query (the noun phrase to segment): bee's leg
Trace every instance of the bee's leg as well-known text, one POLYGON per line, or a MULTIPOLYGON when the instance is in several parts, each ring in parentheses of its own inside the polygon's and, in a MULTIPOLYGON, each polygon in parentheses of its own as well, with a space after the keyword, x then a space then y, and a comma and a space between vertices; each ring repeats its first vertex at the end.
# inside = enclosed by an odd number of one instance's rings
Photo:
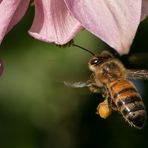
POLYGON ((96 84, 95 80, 95 76, 94 73, 92 73, 89 80, 88 79, 87 83, 90 84, 89 88, 91 92, 96 93, 103 93, 103 89, 104 89, 101 83, 100 84, 96 84))
POLYGON ((109 100, 111 100, 110 95, 109 96, 108 92, 106 92, 106 96, 104 101, 99 104, 97 108, 97 112, 96 112, 99 116, 100 114, 100 117, 105 119, 111 114, 112 110, 112 108, 109 103, 109 100))
POLYGON ((109 104, 110 96, 109 92, 106 87, 103 86, 101 82, 97 81, 97 85, 95 81, 95 76, 93 72, 90 78, 90 80, 88 80, 88 83, 92 84, 90 86, 90 88, 89 86, 91 92, 96 93, 101 93, 103 98, 105 98, 104 101, 99 104, 97 108, 96 114, 101 115, 99 116, 105 119, 111 114, 112 110, 111 106, 109 104))
POLYGON ((113 110, 117 111, 118 109, 114 102, 112 100, 111 102, 110 100, 109 105, 113 110))
POLYGON ((91 86, 89 86, 89 90, 93 93, 97 93, 101 94, 103 92, 103 88, 102 87, 98 87, 95 83, 91 83, 91 86))

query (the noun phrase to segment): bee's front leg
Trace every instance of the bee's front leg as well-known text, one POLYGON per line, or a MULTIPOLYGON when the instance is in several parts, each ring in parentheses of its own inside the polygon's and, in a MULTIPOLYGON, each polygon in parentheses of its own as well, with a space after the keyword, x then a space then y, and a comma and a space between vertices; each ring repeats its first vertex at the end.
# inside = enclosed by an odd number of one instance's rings
POLYGON ((89 80, 87 82, 89 85, 89 90, 93 93, 98 93, 102 94, 103 93, 103 89, 104 89, 101 83, 98 85, 95 81, 95 75, 96 74, 92 73, 89 80))
POLYGON ((91 86, 89 86, 89 90, 93 93, 97 93, 102 94, 103 90, 102 91, 103 88, 102 87, 98 87, 95 83, 91 83, 91 86))

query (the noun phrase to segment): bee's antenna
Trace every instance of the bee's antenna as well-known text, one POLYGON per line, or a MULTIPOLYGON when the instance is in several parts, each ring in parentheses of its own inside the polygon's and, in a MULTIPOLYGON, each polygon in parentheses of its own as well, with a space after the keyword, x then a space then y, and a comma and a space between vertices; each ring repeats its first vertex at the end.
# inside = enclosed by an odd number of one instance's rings
POLYGON ((81 49, 86 51, 93 55, 96 55, 94 53, 87 49, 76 44, 72 43, 72 45, 76 47, 81 48, 81 49))

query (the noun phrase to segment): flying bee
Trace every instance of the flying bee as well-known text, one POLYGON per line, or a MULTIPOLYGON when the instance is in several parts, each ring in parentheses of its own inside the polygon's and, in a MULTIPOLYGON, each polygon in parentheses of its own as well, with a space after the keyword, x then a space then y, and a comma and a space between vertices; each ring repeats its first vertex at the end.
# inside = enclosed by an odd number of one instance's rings
POLYGON ((104 101, 99 104, 97 108, 97 114, 101 117, 105 119, 106 118, 111 114, 112 110, 114 110, 120 112, 124 119, 132 126, 138 129, 142 129, 144 125, 146 117, 146 113, 144 104, 140 95, 134 84, 129 80, 132 79, 148 79, 148 71, 146 70, 130 70, 126 69, 120 60, 116 58, 113 54, 108 51, 103 51, 99 53, 95 54, 94 54, 90 51, 84 48, 74 44, 74 45, 90 52, 93 56, 89 61, 88 64, 89 68, 92 72, 92 73, 89 80, 85 82, 73 82, 75 83, 64 82, 67 86, 76 88, 89 87, 90 91, 96 93, 96 92, 101 93, 104 99, 104 101))

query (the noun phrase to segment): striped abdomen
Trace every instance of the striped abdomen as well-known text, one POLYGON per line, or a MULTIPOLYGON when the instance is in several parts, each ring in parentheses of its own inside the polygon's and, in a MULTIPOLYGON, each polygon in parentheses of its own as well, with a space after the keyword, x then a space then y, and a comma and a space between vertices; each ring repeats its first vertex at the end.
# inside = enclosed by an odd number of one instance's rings
POLYGON ((117 108, 118 112, 119 110, 123 116, 129 123, 131 125, 137 128, 141 129, 144 125, 145 120, 146 116, 145 108, 142 100, 140 95, 137 91, 135 87, 130 81, 125 80, 121 80, 113 83, 111 83, 110 87, 110 91, 112 98, 113 103, 114 103, 117 108))

